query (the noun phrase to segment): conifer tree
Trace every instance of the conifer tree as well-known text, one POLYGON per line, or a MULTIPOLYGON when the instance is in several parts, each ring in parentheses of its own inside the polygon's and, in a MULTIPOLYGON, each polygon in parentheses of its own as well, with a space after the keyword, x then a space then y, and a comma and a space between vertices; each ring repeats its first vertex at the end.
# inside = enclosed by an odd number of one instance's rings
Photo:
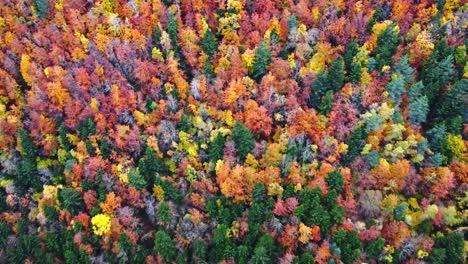
POLYGON ((386 27, 386 29, 381 32, 378 37, 377 43, 376 54, 376 58, 378 69, 380 71, 385 64, 390 66, 394 64, 392 59, 396 52, 397 48, 400 43, 399 30, 398 32, 397 26, 395 22, 393 22, 386 27))
POLYGON ((245 161, 247 154, 253 149, 254 145, 254 139, 252 134, 248 128, 240 121, 238 120, 235 125, 233 129, 233 133, 232 137, 235 143, 237 151, 238 151, 238 157, 239 157, 241 161, 245 161))
POLYGON ((211 144, 209 153, 210 159, 211 161, 215 162, 218 160, 219 160, 223 159, 224 153, 224 148, 226 140, 225 139, 221 133, 218 133, 217 135, 211 144))
POLYGON ((272 57, 271 53, 266 44, 264 41, 261 41, 260 44, 256 50, 253 65, 249 73, 251 77, 257 81, 258 82, 260 82, 263 76, 267 74, 268 72, 267 68, 271 62, 272 58, 272 57))
POLYGON ((211 57, 216 53, 218 46, 215 36, 210 29, 207 29, 203 37, 201 45, 202 50, 211 57))
POLYGON ((344 83, 344 68, 343 57, 339 56, 333 60, 330 66, 328 73, 329 87, 333 90, 331 91, 336 92, 340 90, 344 83))

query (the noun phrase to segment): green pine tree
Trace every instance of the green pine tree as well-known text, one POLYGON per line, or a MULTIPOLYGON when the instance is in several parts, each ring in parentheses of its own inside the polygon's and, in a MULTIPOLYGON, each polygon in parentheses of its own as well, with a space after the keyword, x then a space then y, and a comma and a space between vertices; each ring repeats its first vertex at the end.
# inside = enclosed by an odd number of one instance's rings
POLYGON ((225 139, 221 133, 218 133, 214 140, 213 141, 210 146, 209 155, 211 161, 215 162, 219 160, 222 160, 224 155, 224 148, 226 140, 225 139))
POLYGON ((210 29, 207 29, 202 39, 201 46, 202 50, 208 55, 211 57, 215 54, 218 48, 218 44, 217 44, 215 35, 214 35, 210 29))
POLYGON ((343 85, 344 83, 344 68, 343 57, 339 56, 333 60, 330 66, 328 73, 329 86, 334 93, 339 91, 343 85))
POLYGON ((166 231, 158 231, 155 235, 155 239, 154 252, 161 255, 165 262, 170 263, 172 262, 177 255, 177 252, 175 243, 166 231))
POLYGON ((34 2, 33 4, 35 8, 37 14, 40 18, 44 18, 47 16, 47 12, 49 5, 49 1, 47 0, 34 0, 34 2))
POLYGON ((395 55, 397 48, 400 43, 399 31, 396 28, 396 23, 394 22, 387 26, 385 30, 380 33, 377 40, 376 57, 377 65, 379 71, 385 65, 393 66, 393 56, 395 55))
POLYGON ((267 68, 270 64, 272 59, 272 55, 265 42, 261 41, 260 45, 258 47, 255 51, 255 55, 253 65, 249 72, 249 75, 258 82, 260 82, 264 75, 266 75, 268 72, 267 68))
POLYGON ((238 157, 239 157, 241 161, 245 161, 247 154, 253 149, 254 145, 254 139, 252 134, 248 128, 240 121, 238 120, 235 125, 233 129, 232 136, 234 143, 235 141, 236 148, 238 152, 238 157))

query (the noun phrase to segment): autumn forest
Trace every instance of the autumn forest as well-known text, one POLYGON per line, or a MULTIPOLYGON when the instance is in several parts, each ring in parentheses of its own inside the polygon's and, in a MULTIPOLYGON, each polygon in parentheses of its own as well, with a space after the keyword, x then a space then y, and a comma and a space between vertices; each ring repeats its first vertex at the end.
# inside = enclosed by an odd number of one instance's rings
POLYGON ((467 264, 468 234, 468 1, 460 0, 106 0, 0 0, 0 263, 24 264, 137 263, 307 264, 398 263, 467 264))

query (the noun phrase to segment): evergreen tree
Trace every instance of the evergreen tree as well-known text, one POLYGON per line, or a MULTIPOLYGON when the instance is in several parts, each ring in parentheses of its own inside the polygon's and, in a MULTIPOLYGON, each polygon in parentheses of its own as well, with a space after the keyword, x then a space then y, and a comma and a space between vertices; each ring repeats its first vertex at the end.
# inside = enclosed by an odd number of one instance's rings
POLYGON ((49 1, 47 0, 34 0, 34 2, 33 4, 37 14, 40 18, 44 18, 47 16, 47 12, 49 5, 49 1))
POLYGON ((206 58, 204 66, 204 70, 203 70, 205 75, 209 78, 214 78, 215 76, 215 75, 212 64, 209 58, 206 58))
POLYGON ((162 203, 161 201, 158 211, 158 216, 161 221, 167 224, 171 221, 171 210, 169 205, 163 201, 162 203))
POLYGON ((428 112, 429 112, 429 105, 428 101, 427 96, 423 96, 418 98, 413 101, 410 101, 409 106, 410 112, 409 117, 409 121, 413 124, 418 124, 426 121, 426 117, 428 112))
POLYGON ((354 84, 359 84, 360 80, 361 80, 362 72, 362 68, 360 64, 358 63, 354 63, 353 62, 351 71, 349 74, 349 81, 353 83, 354 84))
POLYGON ((178 36, 177 38, 178 32, 178 25, 176 20, 172 12, 169 12, 168 18, 167 31, 171 41, 171 45, 174 50, 177 54, 178 47, 177 42, 178 36))
POLYGON ((155 240, 154 251, 156 254, 160 254, 164 261, 168 263, 171 263, 177 255, 177 252, 175 243, 166 231, 158 231, 155 235, 155 240))
POLYGON ((224 155, 224 148, 226 140, 225 139, 221 133, 218 133, 214 140, 213 141, 210 146, 209 155, 211 161, 215 162, 218 160, 222 160, 224 155))
POLYGON ((360 250, 362 248, 362 244, 360 240, 356 231, 354 230, 348 233, 344 229, 340 229, 335 232, 332 238, 332 242, 336 244, 340 248, 341 252, 340 258, 345 264, 349 264, 358 259, 360 250))
POLYGON ((337 193, 341 193, 343 189, 344 183, 344 179, 342 175, 339 171, 340 170, 336 170, 328 174, 328 176, 326 179, 327 184, 328 186, 331 190, 335 190, 337 193))
POLYGON ((343 57, 339 56, 333 60, 330 66, 328 73, 329 86, 330 88, 334 93, 340 90, 344 83, 344 68, 343 57))
POLYGON ((347 44, 345 51, 344 60, 345 66, 345 70, 349 75, 353 68, 353 61, 354 57, 359 51, 359 46, 356 40, 353 40, 347 44))
POLYGON ((263 40, 258 47, 255 51, 255 55, 253 65, 250 71, 249 70, 249 75, 258 82, 260 82, 264 75, 266 75, 268 72, 267 68, 271 62, 272 58, 272 57, 271 53, 266 44, 263 40))
POLYGON ((311 88, 311 95, 309 99, 309 106, 317 109, 320 105, 322 98, 330 88, 328 74, 322 71, 317 75, 317 79, 312 83, 311 88))
POLYGON ((381 70, 384 65, 388 65, 390 66, 394 64, 392 59, 396 52, 397 48, 400 43, 400 39, 398 30, 395 21, 387 26, 385 30, 380 33, 377 40, 376 57, 377 62, 378 70, 381 70))
POLYGON ((329 92, 328 90, 323 98, 319 108, 319 113, 323 115, 327 115, 331 111, 333 102, 333 91, 329 90, 329 92))
POLYGON ((63 188, 59 190, 58 196, 61 206, 66 210, 72 215, 75 215, 84 209, 83 208, 84 204, 80 193, 79 193, 72 188, 63 188))
POLYGON ((466 115, 467 103, 466 99, 468 96, 468 79, 463 79, 458 81, 441 97, 440 102, 434 109, 433 119, 437 123, 441 123, 445 124, 448 132, 455 134, 460 134, 463 128, 465 113, 466 115))
POLYGON ((405 82, 404 77, 400 75, 396 75, 396 78, 395 76, 393 77, 391 82, 390 82, 385 86, 385 90, 389 92, 390 97, 397 106, 401 101, 401 96, 406 92, 405 87, 405 82))
POLYGON ((406 55, 399 60, 395 67, 397 71, 401 75, 402 75, 405 82, 405 84, 410 83, 413 79, 413 72, 414 72, 413 68, 409 65, 408 60, 408 56, 406 55))
POLYGON ((202 239, 197 239, 193 244, 193 251, 195 256, 203 260, 206 259, 206 244, 204 240, 202 239))
POLYGON ((146 148, 144 157, 140 158, 138 165, 140 173, 144 178, 144 179, 147 183, 149 188, 153 188, 156 173, 168 173, 168 169, 166 165, 158 158, 156 156, 154 152, 151 148, 147 147, 146 148))
POLYGON ((208 55, 211 57, 217 52, 218 44, 217 44, 215 35, 212 33, 210 29, 207 29, 202 39, 201 46, 202 50, 208 55))
POLYGON ((238 157, 239 157, 241 161, 245 161, 247 154, 253 149, 254 145, 254 139, 252 134, 248 128, 240 121, 238 120, 235 125, 232 132, 232 136, 234 143, 235 141, 236 148, 238 152, 238 157))

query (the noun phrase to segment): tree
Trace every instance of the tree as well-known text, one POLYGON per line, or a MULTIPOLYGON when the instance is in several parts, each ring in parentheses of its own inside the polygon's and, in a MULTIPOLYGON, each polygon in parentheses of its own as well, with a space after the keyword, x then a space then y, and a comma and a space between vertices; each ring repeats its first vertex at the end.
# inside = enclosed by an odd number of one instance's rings
POLYGON ((427 96, 424 95, 424 96, 417 98, 413 101, 410 102, 408 107, 410 108, 409 121, 413 124, 418 124, 426 121, 426 117, 428 112, 429 112, 429 102, 427 96))
POLYGON ((255 55, 254 60, 252 67, 249 71, 249 75, 258 82, 260 82, 264 75, 266 75, 268 72, 267 68, 270 64, 272 59, 272 55, 265 42, 261 40, 260 44, 255 51, 255 55))
POLYGON ((49 5, 49 1, 47 0, 34 0, 34 6, 37 13, 40 18, 44 18, 47 16, 47 12, 49 5))
POLYGON ((213 141, 210 146, 209 155, 211 161, 215 162, 219 160, 222 160, 224 155, 224 148, 226 140, 225 139, 222 134, 222 133, 219 132, 213 141))
POLYGON ((343 57, 339 56, 333 60, 330 66, 328 73, 329 86, 332 90, 334 93, 340 90, 344 83, 344 68, 343 57))
POLYGON ((328 186, 331 190, 335 190, 337 193, 341 193, 343 189, 344 183, 344 179, 342 174, 337 170, 334 171, 328 174, 328 176, 326 179, 328 186))
POLYGON ((167 262, 170 263, 174 260, 177 255, 177 252, 175 243, 166 231, 158 231, 155 235, 155 240, 154 251, 156 254, 160 254, 163 259, 167 262))
POLYGON ((386 28, 379 35, 377 41, 377 47, 375 51, 378 70, 381 70, 384 65, 388 65, 390 66, 394 64, 392 59, 396 52, 396 50, 400 42, 399 32, 397 24, 394 22, 386 26, 386 28))
POLYGON ((58 198, 62 207, 70 213, 70 214, 75 215, 82 211, 84 206, 84 203, 82 198, 80 194, 72 188, 64 188, 60 189, 58 194, 58 198))
POLYGON ((342 229, 338 229, 335 233, 332 238, 332 242, 336 244, 340 248, 341 252, 340 258, 345 264, 352 263, 359 257, 359 253, 362 248, 362 244, 355 230, 348 232, 342 229))
POLYGON ((216 53, 218 46, 215 36, 211 31, 209 28, 205 31, 205 33, 202 40, 201 45, 202 50, 211 57, 216 53))
POLYGON ((236 148, 238 152, 238 157, 239 157, 241 161, 245 161, 246 158, 248 153, 253 149, 254 145, 254 140, 253 136, 248 128, 246 128, 242 122, 238 120, 235 125, 233 129, 232 136, 234 143, 235 141, 236 148))
POLYGON ((311 86, 311 94, 309 100, 309 106, 318 109, 321 102, 322 98, 330 88, 330 84, 328 75, 326 72, 322 71, 318 73, 317 78, 313 83, 311 86))
POLYGON ((463 253, 464 241, 463 234, 459 233, 451 233, 444 236, 440 236, 436 237, 435 242, 435 246, 429 260, 431 260, 431 263, 452 263, 459 264, 463 263, 463 253), (439 260, 444 260, 441 262, 436 262, 437 258, 439 260))

